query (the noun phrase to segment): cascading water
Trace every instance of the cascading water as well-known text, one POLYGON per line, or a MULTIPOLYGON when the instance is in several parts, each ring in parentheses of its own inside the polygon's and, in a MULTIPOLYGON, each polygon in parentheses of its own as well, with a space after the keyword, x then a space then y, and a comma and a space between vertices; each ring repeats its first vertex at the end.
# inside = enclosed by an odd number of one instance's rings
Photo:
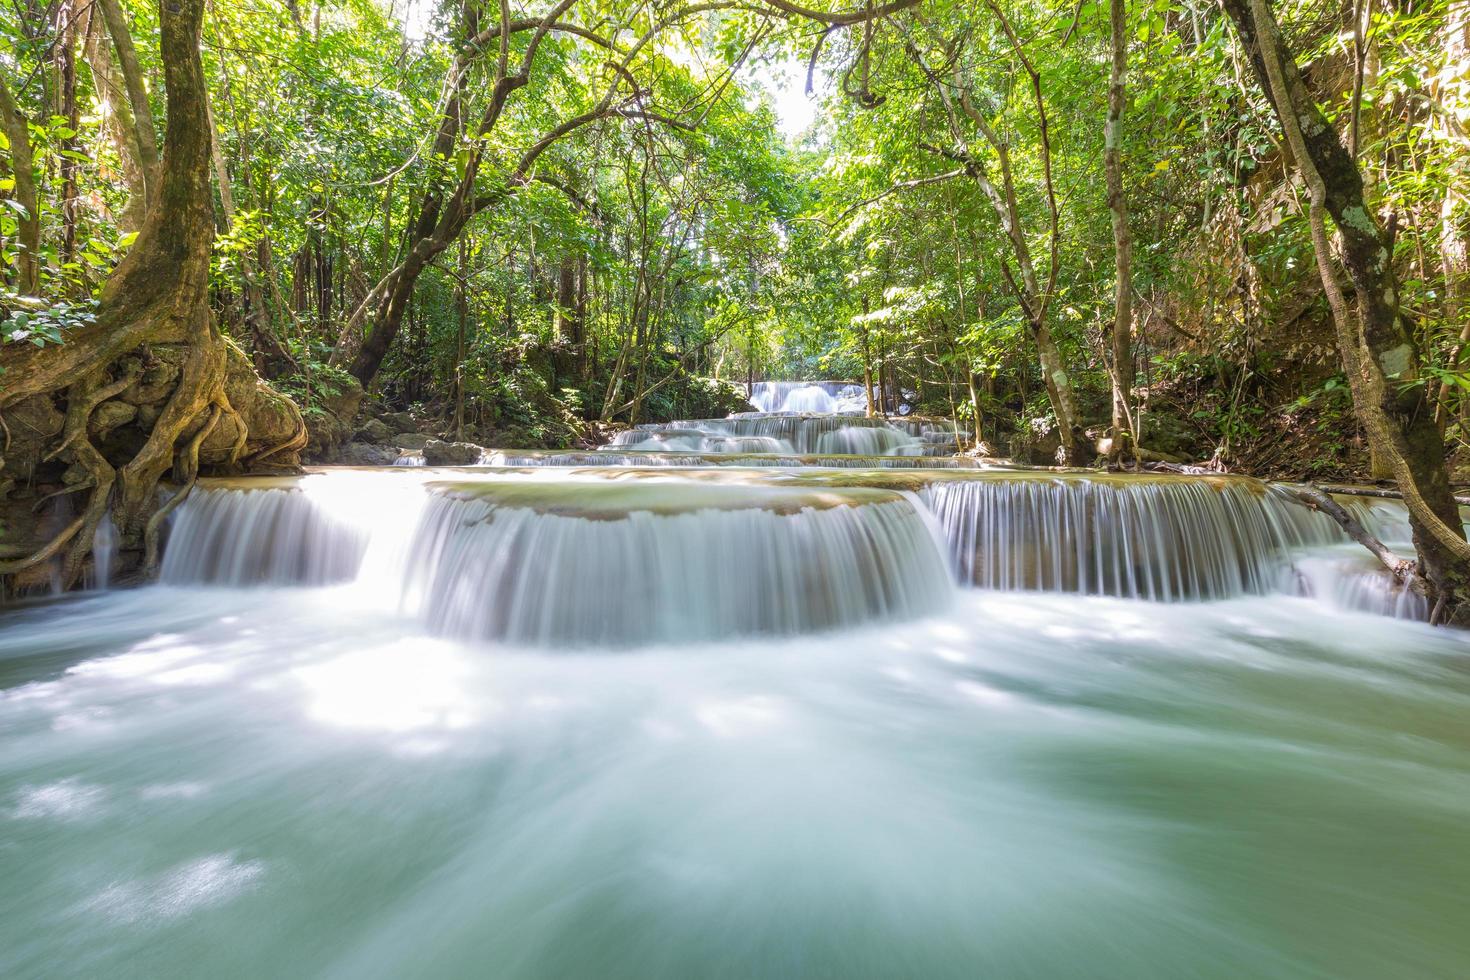
POLYGON ((161 575, 168 584, 315 586, 362 580, 372 601, 386 598, 439 634, 549 646, 707 641, 751 634, 787 634, 850 626, 877 618, 911 618, 941 609, 954 589, 941 549, 912 497, 881 489, 806 489, 722 484, 683 486, 657 482, 557 484, 495 479, 422 484, 414 477, 355 472, 306 478, 301 488, 199 490, 178 510, 161 575))
POLYGON ((894 456, 760 454, 710 453, 604 449, 593 452, 567 451, 490 451, 481 459, 482 464, 505 467, 587 467, 610 466, 633 467, 728 467, 876 469, 954 469, 971 470, 995 468, 995 464, 971 457, 956 456, 940 457, 894 456))
POLYGON ((867 398, 862 385, 843 382, 766 382, 755 382, 749 390, 749 400, 761 413, 836 413, 859 414, 867 410, 867 398))
POLYGON ((607 450, 649 449, 698 452, 770 452, 802 455, 844 453, 871 455, 899 454, 921 456, 942 456, 956 452, 955 426, 930 420, 869 418, 844 415, 821 415, 744 413, 721 419, 687 420, 641 426, 615 434, 607 450))
MULTIPOLYGON (((1364 611, 1422 617, 1330 524, 1274 488, 1242 479, 1129 477, 1005 470, 958 458, 649 453, 621 449, 587 453, 487 453, 483 468, 334 470, 292 479, 205 481, 172 516, 161 584, 0 611, 0 976, 554 978, 824 977, 1453 978, 1470 962, 1470 853, 1461 845, 1470 819, 1470 643, 1463 635, 1364 611)), ((702 423, 664 428, 815 445, 848 428, 885 432, 862 417, 784 416, 744 433, 702 423)), ((1403 508, 1394 502, 1343 500, 1383 538, 1403 539, 1403 508)))
POLYGON ((1278 585, 1283 561, 1290 550, 1340 540, 1335 524, 1257 483, 1239 479, 1140 479, 1058 477, 1049 479, 940 481, 922 491, 946 531, 960 579, 988 589, 1035 589, 1169 601, 1207 599, 1273 591, 1278 585))
POLYGON ((632 509, 573 516, 502 505, 464 490, 434 499, 417 531, 406 578, 410 607, 419 608, 436 634, 547 645, 619 645, 660 642, 697 642, 756 634, 787 635, 856 624, 877 618, 904 619, 936 611, 946 604, 953 590, 940 552, 910 500, 878 491, 849 491, 767 500, 747 492, 676 514, 651 511, 645 494, 632 509))

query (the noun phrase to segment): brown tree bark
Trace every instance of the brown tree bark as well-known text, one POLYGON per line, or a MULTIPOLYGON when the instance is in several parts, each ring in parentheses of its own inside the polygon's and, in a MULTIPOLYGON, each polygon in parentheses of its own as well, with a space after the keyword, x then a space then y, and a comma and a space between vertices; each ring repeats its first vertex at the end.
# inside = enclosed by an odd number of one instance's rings
POLYGON ((118 0, 94 0, 101 10, 118 56, 118 65, 125 85, 135 131, 134 138, 138 151, 138 162, 142 170, 145 193, 149 203, 157 190, 160 164, 156 126, 150 102, 144 73, 139 62, 126 16, 118 0))
POLYGON ((1447 475, 1444 443, 1435 422, 1409 317, 1399 306, 1399 289, 1386 234, 1364 200, 1362 174, 1305 84, 1266 0, 1222 0, 1247 52, 1256 77, 1272 103, 1295 163, 1309 191, 1309 218, 1319 270, 1330 305, 1356 412, 1381 455, 1389 461, 1408 508, 1422 577, 1428 581, 1435 598, 1435 620, 1464 615, 1464 599, 1470 595, 1470 551, 1447 475), (1341 262, 1355 290, 1356 312, 1350 309, 1339 284, 1325 219, 1329 214, 1336 226, 1341 262))
POLYGON ((92 76, 98 111, 102 127, 112 144, 118 158, 121 175, 127 187, 127 203, 117 219, 119 227, 126 232, 138 231, 146 211, 146 193, 136 137, 136 127, 122 77, 112 58, 108 36, 101 17, 94 6, 88 8, 84 21, 82 51, 92 76))
MULTIPOLYGON (((94 323, 73 333, 59 346, 6 345, 0 356, 7 383, 0 391, 0 409, 35 395, 65 395, 66 426, 50 457, 66 454, 88 472, 92 488, 82 515, 41 551, 66 549, 63 580, 74 581, 90 548, 92 533, 110 507, 127 551, 143 551, 152 565, 161 517, 187 495, 199 470, 201 445, 226 418, 234 428, 227 456, 233 464, 247 451, 253 433, 226 394, 225 381, 231 349, 216 327, 209 301, 209 268, 214 229, 206 87, 198 48, 205 0, 161 0, 160 11, 161 48, 168 101, 166 147, 157 196, 134 245, 104 285, 94 323), (177 380, 137 452, 117 466, 94 447, 87 434, 91 410, 132 383, 141 358, 118 359, 149 345, 170 345, 182 350, 177 380), (182 486, 161 509, 156 503, 159 481, 174 466, 182 486)), ((302 418, 289 401, 272 395, 272 409, 286 413, 287 436, 256 447, 255 460, 305 445, 302 418)), ((0 575, 29 566, 33 557, 0 564, 0 575)))

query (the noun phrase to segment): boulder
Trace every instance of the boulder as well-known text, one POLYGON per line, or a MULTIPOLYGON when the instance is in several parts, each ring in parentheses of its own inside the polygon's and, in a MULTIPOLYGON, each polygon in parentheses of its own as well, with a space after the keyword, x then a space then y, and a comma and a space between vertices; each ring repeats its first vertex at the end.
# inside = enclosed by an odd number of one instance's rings
POLYGON ((309 441, 305 454, 308 458, 326 460, 335 458, 338 449, 352 439, 354 433, 353 422, 364 396, 361 386, 351 376, 345 376, 339 381, 334 379, 333 387, 314 392, 318 410, 306 414, 309 441))
POLYGON ((173 392, 187 351, 180 346, 156 346, 148 351, 147 358, 137 379, 118 396, 119 400, 136 405, 150 404, 164 401, 173 392))
POLYGON ((430 440, 423 446, 423 455, 427 466, 463 466, 477 464, 484 450, 480 446, 470 443, 445 442, 438 440, 430 440))
POLYGON ((391 439, 392 444, 403 450, 423 450, 429 441, 433 441, 433 437, 418 433, 405 433, 391 439))
POLYGON ((358 428, 355 437, 356 441, 381 444, 393 442, 393 433, 386 424, 377 419, 369 418, 358 428))
POLYGON ((393 446, 353 441, 341 447, 337 460, 341 465, 358 466, 372 466, 393 465, 398 455, 397 451, 393 446))
POLYGON ((384 413, 380 420, 394 432, 418 432, 418 424, 408 411, 384 413))
MULTIPOLYGON (((225 415, 201 445, 200 462, 205 466, 226 464, 240 433, 240 422, 245 425, 246 439, 241 459, 288 444, 300 430, 302 414, 290 397, 278 391, 258 376, 248 357, 232 342, 227 344, 225 392, 240 421, 225 415)), ((267 462, 273 466, 295 466, 298 461, 296 452, 282 452, 271 456, 267 462)))

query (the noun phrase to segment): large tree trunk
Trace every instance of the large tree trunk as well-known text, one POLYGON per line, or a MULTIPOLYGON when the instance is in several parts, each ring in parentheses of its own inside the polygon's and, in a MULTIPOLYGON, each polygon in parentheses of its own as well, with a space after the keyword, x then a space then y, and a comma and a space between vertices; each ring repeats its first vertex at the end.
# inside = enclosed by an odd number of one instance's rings
MULTIPOLYGON (((1462 369, 1470 344, 1470 248, 1463 229, 1470 203, 1466 193, 1466 184, 1470 179, 1470 163, 1462 152, 1452 156, 1441 207, 1438 248, 1444 280, 1444 305, 1447 324, 1459 335, 1451 367, 1462 369)), ((1461 100, 1447 97, 1470 67, 1470 5, 1454 4, 1447 8, 1442 33, 1445 64, 1435 92, 1446 113, 1452 114, 1452 125, 1470 126, 1461 100)), ((1437 418, 1442 430, 1451 415, 1451 401, 1458 388, 1445 378, 1439 389, 1437 418)), ((1459 399, 1463 418, 1470 401, 1462 395, 1459 399)), ((1454 138, 1446 132, 1442 137, 1454 138)))
POLYGON ((1463 599, 1470 594, 1470 551, 1447 475, 1444 446, 1420 371, 1420 358, 1409 317, 1399 306, 1399 291, 1387 237, 1364 200, 1362 175, 1304 82, 1265 0, 1222 0, 1236 26, 1258 80, 1271 101, 1310 196, 1310 219, 1319 270, 1331 307, 1341 353, 1357 413, 1380 454, 1389 460, 1408 508, 1422 575, 1436 594, 1435 618, 1442 619, 1464 612, 1463 599), (1337 228, 1342 264, 1355 289, 1356 316, 1349 308, 1338 282, 1323 214, 1329 214, 1337 228))
POLYGON ((103 287, 95 323, 50 346, 8 345, 0 354, 7 383, 0 391, 0 410, 7 410, 23 400, 65 398, 67 418, 58 443, 45 454, 84 470, 91 491, 81 515, 34 555, 0 563, 0 574, 23 572, 65 547, 61 578, 75 582, 99 521, 111 509, 125 552, 153 565, 160 519, 190 491, 203 457, 233 466, 253 447, 255 460, 303 447, 305 429, 294 405, 258 382, 239 352, 218 333, 209 302, 209 270, 214 224, 210 177, 210 142, 199 40, 205 0, 165 0, 159 5, 162 57, 168 101, 166 147, 157 200, 151 205, 137 241, 103 287), (105 400, 149 381, 150 364, 172 365, 173 373, 163 375, 156 414, 140 436, 142 447, 121 459, 109 458, 92 443, 88 427, 93 410, 105 400), (158 481, 173 466, 181 487, 160 510, 157 503, 158 481))

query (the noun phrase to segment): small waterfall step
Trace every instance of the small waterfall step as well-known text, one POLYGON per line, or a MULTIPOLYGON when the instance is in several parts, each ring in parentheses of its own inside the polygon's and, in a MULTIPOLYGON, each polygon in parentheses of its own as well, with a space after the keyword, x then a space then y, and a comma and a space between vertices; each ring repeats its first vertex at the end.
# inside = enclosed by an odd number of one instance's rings
POLYGON ((295 486, 248 489, 244 480, 203 486, 178 510, 162 567, 166 584, 283 585, 351 584, 368 601, 387 599, 443 635, 554 647, 710 641, 757 634, 790 635, 851 626, 877 619, 906 619, 939 611, 954 593, 946 557, 923 508, 902 491, 865 487, 833 488, 706 481, 500 478, 424 469, 387 474, 345 471, 306 477, 295 486))
MULTIPOLYGON (((1198 601, 1272 592, 1315 596, 1334 605, 1414 617, 1420 611, 1370 568, 1342 566, 1344 537, 1331 520, 1300 505, 1285 489, 1242 477, 1145 476, 1004 469, 834 469, 729 466, 585 467, 570 465, 491 469, 423 467, 325 471, 304 477, 204 481, 173 518, 162 573, 167 584, 345 585, 373 601, 394 603, 441 633, 546 645, 700 641, 752 634, 792 634, 924 615, 943 603, 955 583, 1000 590, 1040 590, 1164 601, 1198 601)), ((1380 538, 1394 542, 1408 534, 1402 506, 1395 502, 1347 498, 1343 502, 1380 538)))

